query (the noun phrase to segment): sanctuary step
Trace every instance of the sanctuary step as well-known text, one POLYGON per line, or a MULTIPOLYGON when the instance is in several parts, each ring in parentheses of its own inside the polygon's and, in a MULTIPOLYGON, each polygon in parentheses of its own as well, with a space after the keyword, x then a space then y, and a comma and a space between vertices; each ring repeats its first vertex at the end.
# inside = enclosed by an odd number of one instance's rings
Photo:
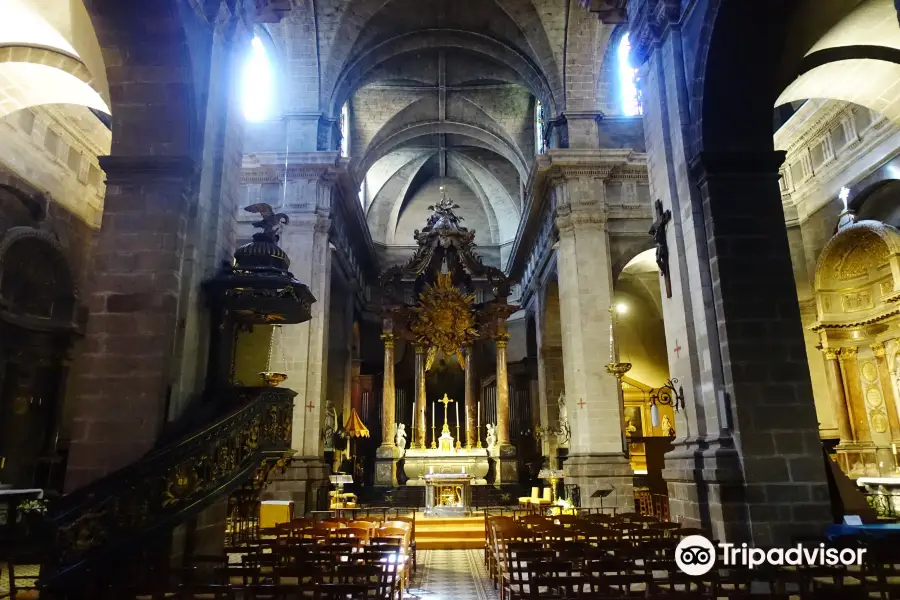
POLYGON ((454 550, 483 548, 485 541, 485 525, 483 516, 455 518, 440 518, 420 517, 416 519, 415 529, 416 545, 418 550, 454 550))

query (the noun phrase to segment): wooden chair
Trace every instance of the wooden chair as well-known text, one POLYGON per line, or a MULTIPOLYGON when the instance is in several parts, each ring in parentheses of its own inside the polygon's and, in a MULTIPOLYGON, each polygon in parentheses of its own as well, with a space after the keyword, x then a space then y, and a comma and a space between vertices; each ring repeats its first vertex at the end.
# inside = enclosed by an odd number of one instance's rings
POLYGON ((40 597, 40 593, 37 583, 37 567, 33 565, 28 565, 22 564, 12 561, 8 561, 7 565, 9 584, 10 600, 35 600, 40 597))
POLYGON ((520 508, 527 509, 531 509, 534 501, 537 501, 540 497, 540 492, 539 487, 532 487, 530 496, 523 497, 519 497, 518 501, 520 508))
POLYGON ((535 510, 541 510, 542 508, 549 507, 552 501, 552 490, 549 486, 542 489, 542 496, 532 502, 535 506, 535 510))
POLYGON ((391 523, 405 523, 409 525, 410 529, 410 534, 408 543, 409 547, 409 554, 412 561, 412 569, 414 573, 416 569, 417 557, 415 512, 412 517, 406 517, 398 516, 392 517, 390 521, 386 522, 383 526, 392 526, 391 523))

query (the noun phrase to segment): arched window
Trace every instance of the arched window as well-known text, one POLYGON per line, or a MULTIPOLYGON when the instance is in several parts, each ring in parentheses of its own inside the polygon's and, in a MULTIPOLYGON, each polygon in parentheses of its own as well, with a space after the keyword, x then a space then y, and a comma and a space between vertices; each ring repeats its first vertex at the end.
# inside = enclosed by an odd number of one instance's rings
POLYGON ((249 121, 257 122, 269 118, 271 112, 272 78, 271 68, 264 44, 259 37, 253 37, 250 54, 244 69, 242 83, 242 101, 245 118, 249 121))
POLYGON ((637 83, 637 69, 632 66, 630 59, 630 54, 631 46, 628 32, 620 40, 617 53, 618 57, 619 77, 622 111, 625 116, 638 116, 642 115, 642 109, 640 95, 637 83))
POLYGON ((535 105, 535 153, 539 155, 545 153, 544 126, 544 111, 542 103, 536 100, 535 105))
POLYGON ((341 136, 340 145, 340 156, 346 158, 350 156, 350 150, 349 127, 350 120, 349 107, 349 102, 347 102, 342 106, 339 127, 341 136))

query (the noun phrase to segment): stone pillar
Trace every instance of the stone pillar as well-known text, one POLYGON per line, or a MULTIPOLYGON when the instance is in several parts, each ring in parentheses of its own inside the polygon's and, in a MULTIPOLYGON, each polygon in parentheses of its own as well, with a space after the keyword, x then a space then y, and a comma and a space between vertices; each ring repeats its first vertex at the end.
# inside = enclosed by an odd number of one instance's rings
POLYGON ((729 523, 725 536, 737 539, 747 536, 758 546, 788 543, 791 535, 818 532, 832 517, 796 289, 778 180, 784 153, 770 151, 703 153, 694 163, 708 236, 709 265, 725 387, 717 401, 720 423, 732 429, 734 445, 739 454, 743 476, 743 490, 730 484, 731 500, 741 498, 748 513, 742 522, 729 523), (767 332, 758 329, 761 322, 767 323, 767 332))
POLYGON ((415 384, 416 388, 415 411, 416 447, 420 449, 425 449, 427 442, 426 415, 426 405, 427 401, 425 375, 425 362, 426 358, 424 348, 420 346, 415 346, 415 384))
POLYGON ((847 397, 847 403, 849 408, 851 428, 855 442, 868 443, 872 441, 868 420, 867 411, 860 381, 857 357, 857 347, 847 347, 840 350, 839 360, 841 368, 844 387, 847 397))
POLYGON ((497 414, 496 434, 498 447, 509 446, 509 397, 507 363, 507 356, 508 334, 495 339, 496 353, 496 392, 497 414))
POLYGON ((496 455, 498 463, 496 483, 509 484, 516 483, 518 479, 516 449, 510 444, 509 431, 509 388, 507 364, 507 348, 509 336, 505 329, 505 322, 500 326, 501 332, 495 337, 496 351, 496 408, 497 412, 496 435, 496 455))
POLYGON ((65 484, 69 492, 138 459, 153 447, 165 418, 167 402, 176 377, 178 358, 173 351, 184 333, 178 326, 179 300, 183 291, 182 266, 194 166, 186 157, 100 157, 107 181, 102 227, 98 232, 92 256, 90 292, 85 301, 90 311, 81 354, 75 366, 76 374, 71 445, 65 484))
POLYGON ((380 336, 384 343, 384 367, 382 397, 382 437, 381 448, 394 448, 395 403, 394 360, 394 334, 388 331, 380 336))
POLYGON ((826 374, 828 381, 829 391, 833 400, 836 421, 839 432, 840 443, 845 444, 852 441, 852 431, 845 393, 837 351, 830 348, 824 348, 823 353, 826 363, 826 374))
POLYGON ((320 488, 327 483, 327 467, 323 461, 324 443, 321 433, 322 417, 327 398, 328 340, 332 288, 330 235, 331 227, 330 213, 333 196, 337 193, 335 182, 326 176, 315 180, 287 179, 287 197, 298 200, 284 208, 291 222, 281 228, 279 244, 291 259, 291 270, 297 279, 307 284, 316 300, 311 307, 312 319, 306 323, 280 326, 273 334, 271 367, 274 371, 286 373, 288 378, 284 385, 298 393, 293 414, 292 444, 295 454, 287 471, 273 480, 264 493, 265 499, 293 500, 296 515, 316 509, 320 488))
POLYGON ((466 420, 466 449, 476 448, 478 437, 481 433, 477 431, 477 402, 478 404, 477 384, 474 369, 473 347, 469 346, 465 348, 465 398, 466 420))
MULTIPOLYGON (((621 402, 617 380, 605 370, 610 337, 610 307, 613 299, 612 272, 606 223, 605 190, 601 169, 595 169, 591 176, 575 174, 557 178, 552 189, 557 205, 556 224, 559 232, 558 277, 565 387, 571 427, 570 454, 565 464, 566 482, 580 485, 583 506, 599 506, 599 501, 590 497, 599 489, 613 490, 602 502, 605 507, 616 507, 622 512, 632 510, 634 504, 632 471, 624 449, 621 402)), ((548 406, 556 399, 547 397, 548 406)))
POLYGON ((384 366, 382 396, 382 441, 376 452, 376 461, 375 484, 379 486, 396 486, 396 447, 393 440, 395 417, 394 346, 395 338, 393 332, 393 326, 390 320, 385 320, 381 337, 384 343, 384 366))

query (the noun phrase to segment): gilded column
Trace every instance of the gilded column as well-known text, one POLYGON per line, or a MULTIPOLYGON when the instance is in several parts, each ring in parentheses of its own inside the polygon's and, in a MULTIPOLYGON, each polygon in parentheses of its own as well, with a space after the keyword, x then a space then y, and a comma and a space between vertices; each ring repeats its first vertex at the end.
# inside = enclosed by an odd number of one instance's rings
POLYGON ((427 439, 426 418, 426 402, 425 363, 426 358, 424 348, 420 346, 415 346, 415 378, 416 390, 415 411, 416 447, 422 449, 426 448, 427 439))
POLYGON ((844 444, 853 440, 852 430, 845 391, 841 373, 841 367, 838 358, 838 351, 832 348, 822 348, 823 354, 826 361, 826 373, 834 407, 836 420, 839 432, 840 443, 844 444))
POLYGON ((856 442, 871 442, 871 437, 862 389, 858 370, 857 351, 855 347, 841 348, 839 361, 841 367, 845 391, 847 395, 847 404, 850 410, 850 420, 853 433, 856 442))
POLYGON ((480 434, 476 430, 477 393, 473 363, 473 350, 472 346, 465 347, 465 399, 466 421, 466 448, 469 449, 476 447, 476 436, 480 434))
POLYGON ((896 404, 893 397, 893 389, 891 385, 891 379, 890 370, 886 358, 886 352, 883 343, 878 343, 871 346, 875 354, 878 371, 887 412, 892 442, 900 441, 900 419, 898 415, 896 404))
POLYGON ((394 448, 395 400, 394 369, 394 334, 389 332, 382 334, 381 338, 384 342, 384 368, 382 402, 382 448, 394 448))
POLYGON ((509 426, 508 422, 509 410, 509 398, 507 364, 507 354, 508 334, 499 334, 496 339, 496 391, 497 421, 496 425, 497 447, 502 448, 510 445, 509 438, 509 426))

